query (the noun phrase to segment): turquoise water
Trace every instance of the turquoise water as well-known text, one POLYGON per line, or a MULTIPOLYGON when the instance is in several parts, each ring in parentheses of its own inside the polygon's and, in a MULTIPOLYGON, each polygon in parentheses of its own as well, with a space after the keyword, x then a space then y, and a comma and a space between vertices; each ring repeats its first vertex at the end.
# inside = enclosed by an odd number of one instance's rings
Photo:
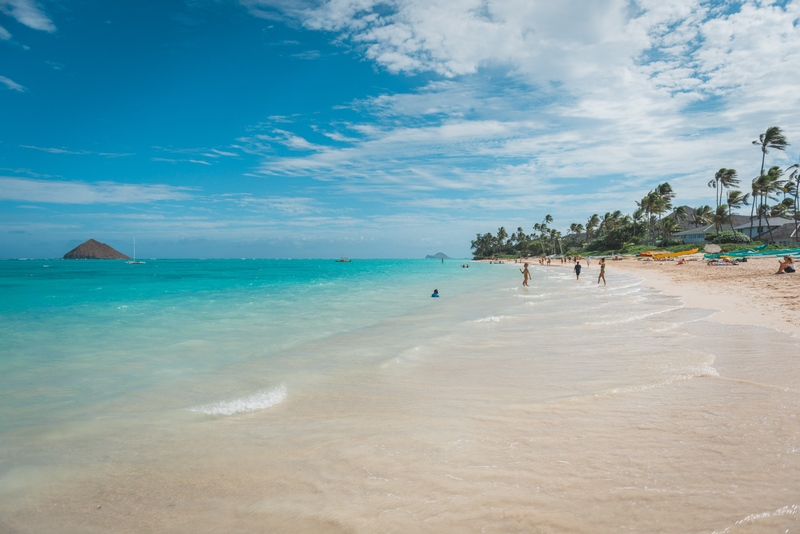
POLYGON ((596 284, 596 264, 577 281, 569 266, 533 266, 530 288, 523 288, 517 266, 416 260, 364 260, 342 265, 331 260, 246 260, 114 262, 0 261, 0 532, 479 532, 794 532, 800 520, 800 374, 797 339, 769 329, 713 323, 714 309, 687 308, 679 297, 652 290, 610 262, 606 286, 596 284), (435 287, 443 297, 429 298, 435 287))
POLYGON ((0 430, 60 422, 109 412, 180 408, 182 403, 211 401, 216 397, 251 392, 280 383, 289 371, 302 373, 299 362, 315 368, 325 364, 301 353, 286 353, 293 347, 371 325, 431 304, 430 294, 434 288, 451 298, 510 276, 508 271, 481 264, 463 270, 460 263, 425 260, 369 260, 341 263, 328 260, 153 260, 139 266, 117 261, 0 261, 0 339, 0 430), (261 385, 252 380, 253 365, 260 371, 261 385))

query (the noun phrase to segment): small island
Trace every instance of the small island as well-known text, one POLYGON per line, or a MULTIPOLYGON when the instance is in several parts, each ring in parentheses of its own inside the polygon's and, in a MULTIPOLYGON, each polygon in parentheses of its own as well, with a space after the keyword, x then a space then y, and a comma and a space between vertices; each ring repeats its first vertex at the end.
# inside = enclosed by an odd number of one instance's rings
POLYGON ((130 257, 114 249, 108 245, 97 241, 93 239, 90 239, 70 251, 63 256, 63 259, 130 259, 130 257))
POLYGON ((426 255, 426 259, 451 259, 450 257, 441 252, 439 252, 433 255, 426 255))

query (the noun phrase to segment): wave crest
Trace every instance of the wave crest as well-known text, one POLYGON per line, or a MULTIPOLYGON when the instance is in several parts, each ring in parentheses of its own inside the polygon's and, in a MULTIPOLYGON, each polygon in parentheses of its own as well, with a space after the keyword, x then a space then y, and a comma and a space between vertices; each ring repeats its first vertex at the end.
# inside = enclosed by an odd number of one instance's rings
POLYGON ((287 397, 287 388, 285 384, 283 384, 272 390, 264 392, 260 392, 250 396, 228 401, 223 401, 191 408, 190 411, 210 415, 233 415, 239 413, 252 412, 272 407, 282 402, 287 397))

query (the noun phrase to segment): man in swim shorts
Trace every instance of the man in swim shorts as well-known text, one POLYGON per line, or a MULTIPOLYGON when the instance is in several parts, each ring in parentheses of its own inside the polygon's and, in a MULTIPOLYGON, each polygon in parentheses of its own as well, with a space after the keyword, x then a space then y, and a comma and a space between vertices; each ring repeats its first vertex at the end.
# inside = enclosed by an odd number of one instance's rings
POLYGON ((574 266, 574 271, 576 275, 576 279, 579 280, 580 275, 582 267, 579 261, 576 261, 575 268, 574 266))

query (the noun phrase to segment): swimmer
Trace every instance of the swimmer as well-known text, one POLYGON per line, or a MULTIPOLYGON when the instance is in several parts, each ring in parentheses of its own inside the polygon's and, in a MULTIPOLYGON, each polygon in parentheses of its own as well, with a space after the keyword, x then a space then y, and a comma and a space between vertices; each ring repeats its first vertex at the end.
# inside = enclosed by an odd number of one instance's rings
POLYGON ((528 282, 531 276, 529 271, 528 264, 529 263, 525 263, 524 266, 524 270, 520 268, 520 271, 523 275, 524 279, 523 280, 523 285, 524 287, 528 287, 528 282))
POLYGON ((434 289, 433 293, 430 297, 437 298, 440 296, 438 292, 438 289, 434 289))

